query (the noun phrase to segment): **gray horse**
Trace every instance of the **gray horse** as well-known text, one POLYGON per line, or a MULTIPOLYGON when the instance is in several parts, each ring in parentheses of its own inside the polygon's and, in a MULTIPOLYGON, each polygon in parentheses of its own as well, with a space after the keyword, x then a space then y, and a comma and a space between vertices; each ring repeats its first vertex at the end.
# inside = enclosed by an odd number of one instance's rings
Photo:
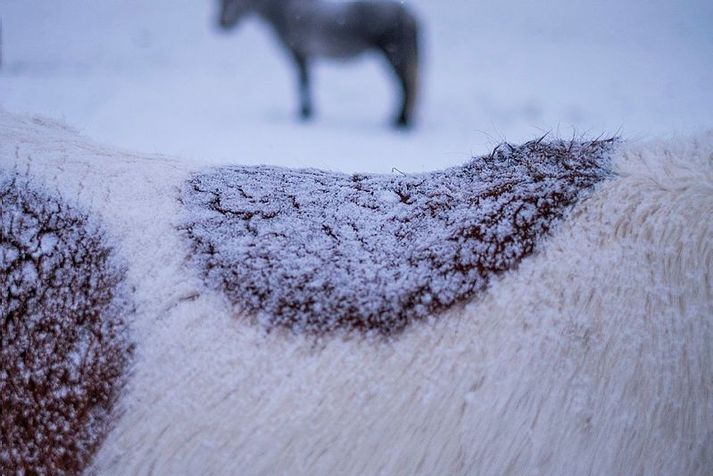
POLYGON ((246 14, 255 13, 270 24, 294 61, 298 71, 301 117, 306 120, 312 116, 309 64, 315 57, 351 58, 369 50, 375 50, 384 55, 394 70, 400 86, 402 102, 394 123, 398 127, 407 127, 412 124, 418 79, 418 25, 416 19, 401 3, 390 0, 358 0, 346 2, 315 0, 221 0, 219 24, 224 29, 232 28, 246 14))

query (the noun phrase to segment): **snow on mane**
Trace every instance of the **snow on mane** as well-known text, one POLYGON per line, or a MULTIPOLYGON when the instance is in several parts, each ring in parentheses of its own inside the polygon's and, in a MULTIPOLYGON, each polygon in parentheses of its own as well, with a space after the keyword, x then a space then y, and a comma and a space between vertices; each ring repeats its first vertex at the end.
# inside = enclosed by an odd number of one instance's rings
POLYGON ((341 328, 391 334, 402 330, 409 322, 436 314, 484 289, 492 275, 512 268, 535 249, 537 243, 576 199, 607 175, 613 141, 571 142, 538 140, 520 146, 500 145, 492 154, 472 159, 467 165, 438 172, 404 176, 338 174, 314 170, 295 170, 271 167, 223 167, 195 174, 185 186, 180 198, 186 208, 181 228, 192 242, 191 258, 211 287, 223 291, 241 310, 257 314, 266 327, 283 326, 298 332, 321 334, 341 328))
POLYGON ((115 262, 102 230, 95 221, 57 197, 50 195, 25 177, 0 170, 0 281, 3 287, 0 298, 0 428, 2 443, 0 450, 0 474, 77 474, 86 466, 108 429, 110 413, 132 348, 127 338, 125 316, 129 310, 122 284, 124 272, 115 262))

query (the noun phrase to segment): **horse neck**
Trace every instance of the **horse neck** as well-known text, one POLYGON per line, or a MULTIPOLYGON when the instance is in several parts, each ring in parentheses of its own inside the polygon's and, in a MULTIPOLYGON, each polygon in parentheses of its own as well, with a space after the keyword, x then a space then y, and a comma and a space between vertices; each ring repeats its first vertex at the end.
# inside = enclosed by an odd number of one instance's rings
POLYGON ((280 35, 287 29, 291 20, 288 16, 290 9, 290 5, 295 4, 312 2, 316 2, 319 0, 261 0, 256 3, 255 12, 267 22, 271 24, 280 35))
POLYGON ((279 29, 279 25, 287 21, 285 14, 285 7, 293 0, 261 0, 257 2, 255 9, 259 16, 275 27, 279 29))

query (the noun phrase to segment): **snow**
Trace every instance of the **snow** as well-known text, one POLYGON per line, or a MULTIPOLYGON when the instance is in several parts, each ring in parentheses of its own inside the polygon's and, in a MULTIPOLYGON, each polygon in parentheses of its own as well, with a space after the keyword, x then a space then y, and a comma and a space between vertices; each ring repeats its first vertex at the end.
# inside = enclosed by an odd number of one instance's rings
POLYGON ((222 167, 195 174, 181 192, 183 232, 192 242, 191 262, 202 271, 207 285, 224 293, 242 311, 255 315, 269 328, 282 325, 298 333, 324 334, 339 328, 375 331, 385 335, 401 331, 413 320, 431 317, 484 289, 493 275, 512 268, 529 254, 575 200, 607 175, 612 142, 575 143, 534 141, 517 148, 505 143, 490 155, 477 158, 460 167, 409 176, 335 174, 312 169, 291 170, 272 167, 222 167))
POLYGON ((713 126, 713 4, 707 0, 556 1, 506 0, 499 2, 416 0, 408 2, 422 20, 424 35, 424 78, 417 130, 399 135, 387 126, 396 104, 395 88, 381 59, 368 55, 354 63, 319 63, 315 77, 316 120, 310 124, 298 123, 294 71, 267 28, 256 19, 247 19, 230 35, 216 31, 217 2, 188 0, 104 0, 96 3, 79 0, 4 0, 0 6, 3 29, 3 63, 0 69, 0 105, 10 111, 60 117, 97 140, 124 148, 172 155, 207 164, 262 164, 318 168, 348 172, 428 171, 459 165, 472 155, 486 154, 503 139, 518 144, 550 130, 568 138, 572 133, 617 134, 636 139, 695 133, 713 126))

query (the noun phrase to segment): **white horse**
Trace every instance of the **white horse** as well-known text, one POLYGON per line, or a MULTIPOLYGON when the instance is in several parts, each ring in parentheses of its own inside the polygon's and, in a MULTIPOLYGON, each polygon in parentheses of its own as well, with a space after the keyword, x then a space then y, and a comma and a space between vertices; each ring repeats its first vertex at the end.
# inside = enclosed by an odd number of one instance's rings
MULTIPOLYGON (((126 277, 136 307, 129 329, 137 348, 126 386, 116 403, 116 417, 87 474, 454 474, 662 474, 709 475, 713 464, 713 169, 713 134, 647 145, 625 144, 611 156, 615 173, 579 202, 534 254, 501 277, 467 306, 454 308, 430 322, 421 322, 390 341, 330 338, 317 341, 279 332, 266 333, 248 313, 237 316, 221 294, 206 289, 198 273, 185 265, 189 249, 174 226, 183 208, 175 192, 196 170, 193 164, 167 158, 143 157, 101 146, 50 120, 15 116, 0 110, 0 169, 22 171, 63 197, 69 197, 106 227, 107 236, 128 265, 126 277)), ((74 399, 61 379, 55 387, 31 374, 27 379, 35 389, 74 399)), ((7 217, 8 203, 3 197, 0 222, 9 230, 17 229, 17 218, 7 217)), ((0 447, 0 474, 15 474, 2 466, 12 457, 4 440, 0 447)), ((5 439, 3 420, 15 407, 0 410, 0 433, 5 439)), ((76 296, 74 288, 57 289, 58 296, 76 296)), ((0 301, 12 296, 2 280, 0 301)), ((35 427, 19 428, 30 438, 36 438, 35 427)), ((62 431, 61 420, 55 429, 41 429, 54 436, 62 431)), ((54 439, 41 442, 62 454, 54 439)), ((0 253, 8 257, 9 243, 1 242, 0 253)), ((47 407, 46 411, 56 415, 67 408, 47 407)), ((45 336, 45 327, 27 327, 45 336)))

